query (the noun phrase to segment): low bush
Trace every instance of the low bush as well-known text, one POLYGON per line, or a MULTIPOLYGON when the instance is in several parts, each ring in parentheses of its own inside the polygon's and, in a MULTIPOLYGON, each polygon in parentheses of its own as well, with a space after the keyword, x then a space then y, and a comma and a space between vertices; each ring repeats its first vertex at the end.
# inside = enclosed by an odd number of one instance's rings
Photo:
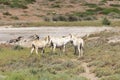
POLYGON ((120 4, 110 4, 110 6, 116 7, 120 7, 120 4))
POLYGON ((87 3, 84 5, 87 6, 91 8, 96 8, 97 6, 97 4, 87 3))
POLYGON ((24 75, 20 73, 12 73, 9 77, 4 80, 25 80, 25 75, 24 75))
POLYGON ((94 72, 95 72, 97 77, 109 76, 113 74, 114 72, 112 69, 108 68, 96 68, 94 72))
POLYGON ((3 15, 12 16, 10 15, 13 15, 8 12, 4 12, 3 15))
POLYGON ((120 80, 120 74, 116 74, 114 75, 113 75, 106 77, 99 79, 102 80, 120 80))
POLYGON ((102 20, 102 24, 105 25, 110 25, 111 23, 106 17, 102 20))
POLYGON ((112 19, 120 19, 120 14, 113 12, 112 12, 108 14, 108 17, 112 19))
POLYGON ((67 21, 67 19, 68 21, 67 16, 63 15, 56 15, 52 17, 52 20, 55 21, 67 21))
POLYGON ((27 8, 27 4, 29 4, 35 2, 37 0, 0 0, 0 4, 8 5, 9 6, 13 8, 21 8, 26 9, 27 8))
POLYGON ((114 12, 120 14, 120 10, 116 8, 105 8, 101 11, 103 12, 101 13, 106 15, 112 12, 114 12))
POLYGON ((61 5, 59 4, 51 4, 51 8, 61 8, 61 5))
POLYGON ((25 5, 27 4, 19 3, 14 3, 10 4, 10 7, 13 8, 19 8, 25 9, 29 8, 25 5))
POLYGON ((24 48, 18 45, 17 45, 13 47, 13 50, 22 50, 24 48))
POLYGON ((47 0, 50 1, 57 1, 55 0, 47 0))
POLYGON ((68 21, 80 21, 80 18, 77 16, 72 15, 70 16, 69 14, 68 19, 68 21))
POLYGON ((11 16, 11 19, 18 20, 20 19, 16 16, 11 16))

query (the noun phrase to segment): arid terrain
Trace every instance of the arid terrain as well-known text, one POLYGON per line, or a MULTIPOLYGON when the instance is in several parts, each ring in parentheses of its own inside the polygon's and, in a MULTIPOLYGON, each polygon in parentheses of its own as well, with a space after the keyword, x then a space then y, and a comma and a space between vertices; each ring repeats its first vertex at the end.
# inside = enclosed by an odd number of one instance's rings
POLYGON ((120 18, 120 1, 118 0, 1 0, 0 3, 0 25, 11 24, 17 24, 21 26, 23 26, 24 23, 30 23, 47 21, 51 22, 52 21, 84 21, 104 19, 102 18, 107 17, 109 19, 115 20, 119 20, 120 18))
MULTIPOLYGON (((96 27, 82 27, 78 28, 74 27, 72 33, 74 33, 78 31, 80 36, 80 33, 89 34, 87 38, 84 39, 85 43, 84 50, 84 56, 80 58, 79 59, 77 55, 74 55, 74 50, 73 46, 69 43, 66 48, 66 52, 60 56, 59 53, 61 53, 58 48, 55 53, 51 52, 50 48, 46 48, 45 50, 45 54, 41 55, 42 54, 36 55, 37 54, 30 55, 30 48, 22 47, 18 45, 14 46, 13 45, 1 44, 0 47, 0 79, 3 80, 52 80, 119 80, 120 78, 120 63, 120 48, 119 50, 120 45, 119 40, 120 42, 119 34, 120 36, 120 29, 118 28, 104 27, 98 28, 100 27, 94 28, 96 27)), ((23 32, 23 28, 2 28, 1 32, 5 35, 5 37, 1 38, 1 39, 5 40, 6 35, 12 37, 11 34, 15 36, 17 36, 17 34, 21 35, 21 34, 26 32, 26 30, 30 31, 30 34, 33 34, 36 29, 38 30, 37 33, 41 32, 38 36, 45 36, 46 34, 50 34, 56 36, 59 34, 58 36, 64 35, 68 34, 71 29, 72 28, 64 27, 58 27, 57 30, 54 28, 48 28, 48 29, 48 31, 42 34, 42 32, 38 29, 42 30, 42 31, 47 29, 47 28, 36 28, 30 29, 32 28, 26 28, 23 32), (33 33, 31 33, 31 30, 33 30, 33 33), (66 32, 63 31, 65 28, 66 32), (15 29, 15 34, 14 32, 15 29), (54 31, 53 31, 52 30, 56 30, 54 31)), ((11 37, 6 38, 7 39, 11 37)))
POLYGON ((0 0, 0 80, 120 80, 120 23, 120 0, 0 0), (84 48, 83 46, 84 55, 78 58, 78 54, 74 54, 75 50, 73 45, 73 41, 71 41, 66 44, 66 49, 64 54, 58 47, 54 53, 51 49, 49 45, 53 46, 52 43, 45 47, 45 53, 42 55, 40 49, 38 55, 34 51, 31 55, 31 47, 32 39, 36 33, 37 39, 39 35, 41 40, 49 40, 50 37, 65 37, 70 34, 69 38, 73 38, 70 36, 76 37, 71 40, 82 38, 84 42, 84 48), (44 39, 47 35, 48 37, 44 39))

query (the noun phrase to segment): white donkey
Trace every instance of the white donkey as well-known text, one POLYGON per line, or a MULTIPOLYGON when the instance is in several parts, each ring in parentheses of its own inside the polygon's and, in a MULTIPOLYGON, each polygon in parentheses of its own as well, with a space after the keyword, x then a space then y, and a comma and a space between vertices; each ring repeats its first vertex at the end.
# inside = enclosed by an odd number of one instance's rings
POLYGON ((38 49, 41 49, 42 50, 41 54, 42 54, 46 51, 44 50, 47 45, 48 45, 50 40, 49 36, 48 36, 43 39, 39 39, 39 37, 35 35, 36 36, 35 40, 32 41, 32 44, 31 55, 35 49, 37 55, 38 53, 38 49))
POLYGON ((79 57, 83 56, 84 42, 83 39, 79 37, 73 36, 75 35, 70 34, 71 36, 71 41, 74 47, 75 51, 74 55, 75 54, 77 54, 77 49, 79 53, 79 54, 78 58, 79 57))
POLYGON ((60 48, 60 50, 62 50, 63 51, 63 53, 65 52, 65 47, 67 43, 71 41, 71 36, 69 35, 69 36, 60 37, 59 39, 58 37, 50 37, 50 43, 52 48, 52 51, 55 52, 55 50, 56 48, 60 48), (62 49, 63 49, 63 50, 62 49))

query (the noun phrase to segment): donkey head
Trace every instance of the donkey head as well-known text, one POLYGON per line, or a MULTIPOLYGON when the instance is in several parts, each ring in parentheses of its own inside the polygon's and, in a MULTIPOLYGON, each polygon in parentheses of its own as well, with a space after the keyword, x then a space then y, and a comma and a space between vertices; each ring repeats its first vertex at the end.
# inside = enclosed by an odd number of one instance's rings
POLYGON ((32 35, 28 38, 31 40, 39 40, 39 36, 36 34, 32 35))

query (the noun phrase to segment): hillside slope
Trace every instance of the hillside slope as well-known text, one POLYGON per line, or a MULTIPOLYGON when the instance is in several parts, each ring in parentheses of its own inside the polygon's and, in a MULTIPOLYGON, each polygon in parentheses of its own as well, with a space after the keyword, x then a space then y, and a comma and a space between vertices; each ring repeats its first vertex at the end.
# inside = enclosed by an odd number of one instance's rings
POLYGON ((119 19, 120 17, 120 0, 0 0, 0 20, 1 22, 6 21, 27 21, 25 22, 34 21, 52 21, 73 21, 90 20, 95 20, 100 18, 106 16, 109 18, 114 19, 119 19))

